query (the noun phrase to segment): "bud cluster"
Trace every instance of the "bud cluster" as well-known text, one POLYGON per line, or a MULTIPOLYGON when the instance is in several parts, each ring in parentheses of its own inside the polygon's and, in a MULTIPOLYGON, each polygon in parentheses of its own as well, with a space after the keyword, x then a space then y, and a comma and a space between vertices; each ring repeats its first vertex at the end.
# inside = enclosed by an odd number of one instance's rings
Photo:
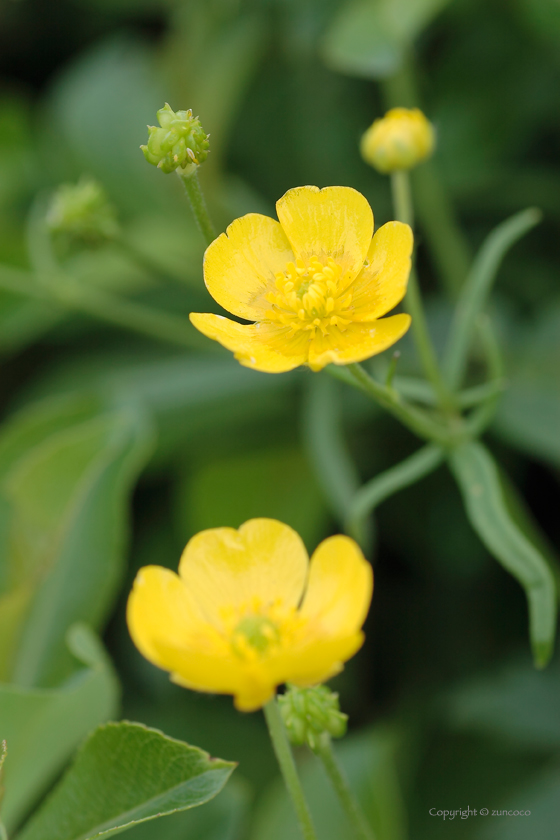
POLYGON ((147 144, 140 147, 144 154, 147 161, 156 166, 166 173, 170 173, 177 169, 185 169, 194 168, 202 163, 207 157, 209 148, 208 136, 202 128, 198 117, 193 117, 192 110, 174 112, 167 102, 164 107, 157 112, 157 117, 160 127, 154 126, 148 126, 149 136, 147 144))
POLYGON ((306 743, 314 750, 318 747, 321 737, 326 734, 335 738, 340 738, 346 733, 347 723, 347 716, 340 711, 338 695, 330 690, 327 686, 318 686, 310 688, 298 688, 290 684, 284 694, 278 697, 279 706, 289 739, 294 745, 302 745, 306 743))
POLYGON ((48 207, 46 220, 49 228, 53 232, 66 234, 71 237, 91 242, 97 242, 115 237, 120 232, 115 210, 103 188, 98 182, 88 177, 82 177, 77 184, 62 184, 54 194, 48 207))

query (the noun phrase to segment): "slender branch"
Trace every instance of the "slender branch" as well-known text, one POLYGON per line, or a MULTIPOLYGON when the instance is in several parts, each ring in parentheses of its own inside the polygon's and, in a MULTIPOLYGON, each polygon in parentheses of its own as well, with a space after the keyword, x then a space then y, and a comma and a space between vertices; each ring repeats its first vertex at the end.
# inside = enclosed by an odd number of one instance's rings
POLYGON ((374 834, 363 812, 359 803, 350 787, 346 778, 336 759, 332 746, 330 736, 326 734, 320 740, 319 744, 314 751, 321 760, 331 783, 348 818, 354 830, 356 837, 360 840, 375 840, 374 834))
POLYGON ((346 522, 346 530, 351 536, 362 531, 362 524, 366 517, 383 501, 400 490, 414 483, 432 472, 443 462, 445 455, 441 448, 433 444, 428 444, 400 463, 376 476, 360 488, 353 499, 346 522))
POLYGON ((274 698, 265 705, 263 709, 273 747, 286 785, 294 806, 304 840, 318 840, 310 813, 301 784, 276 699, 274 698))
POLYGON ((177 171, 184 185, 189 201, 198 226, 208 246, 216 239, 217 234, 209 214, 196 170, 188 175, 184 175, 177 171))
MULTIPOLYGON (((412 317, 412 330, 415 342, 425 374, 432 384, 437 394, 442 407, 451 412, 454 408, 453 401, 443 380, 439 368, 437 358, 429 332, 418 281, 415 268, 411 268, 405 300, 405 308, 412 317)), ((414 221, 409 175, 408 170, 395 170, 391 175, 391 181, 395 214, 397 219, 413 227, 414 221)))

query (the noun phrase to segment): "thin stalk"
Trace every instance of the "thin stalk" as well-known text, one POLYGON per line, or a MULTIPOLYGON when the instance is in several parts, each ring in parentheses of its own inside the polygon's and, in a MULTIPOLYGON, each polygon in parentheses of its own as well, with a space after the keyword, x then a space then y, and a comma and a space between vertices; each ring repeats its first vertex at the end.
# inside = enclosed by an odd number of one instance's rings
POLYGON ((355 835, 360 840, 375 840, 374 834, 363 812, 359 803, 353 793, 344 774, 337 761, 333 751, 330 736, 322 736, 319 744, 314 751, 321 761, 350 823, 354 829, 355 835))
POLYGON ((287 788, 293 803, 304 840, 318 840, 310 813, 301 784, 276 699, 272 698, 263 708, 264 713, 273 747, 287 788))
POLYGON ((191 173, 188 175, 178 174, 184 185, 194 215, 198 226, 208 246, 216 239, 217 234, 209 214, 196 170, 191 173))
POLYGON ((361 533, 364 521, 381 502, 400 490, 418 481, 433 471, 443 462, 445 455, 441 447, 433 444, 428 444, 395 466, 379 474, 364 485, 360 489, 354 496, 346 522, 346 530, 352 537, 356 532, 361 533))
MULTIPOLYGON (((453 402, 441 375, 435 351, 429 333, 416 272, 413 266, 409 278, 404 304, 412 319, 412 330, 415 342, 425 374, 432 384, 437 394, 442 407, 450 413, 453 409, 453 402)), ((391 175, 391 182, 395 215, 398 220, 413 227, 414 222, 409 173, 405 170, 395 170, 391 175)))
MULTIPOLYGON (((443 287, 451 299, 455 299, 467 275, 471 261, 470 247, 458 223, 447 191, 440 177, 437 166, 432 160, 417 166, 412 175, 418 216, 443 287)), ((382 90, 387 107, 422 107, 421 101, 416 81, 417 74, 415 70, 413 54, 409 53, 401 63, 397 73, 382 82, 382 90)))
POLYGON ((342 380, 351 385, 360 389, 398 419, 408 428, 422 438, 439 443, 444 446, 448 445, 454 440, 448 429, 430 417, 424 412, 404 402, 397 392, 378 383, 358 364, 351 364, 338 369, 333 365, 327 366, 326 371, 331 375, 342 380))

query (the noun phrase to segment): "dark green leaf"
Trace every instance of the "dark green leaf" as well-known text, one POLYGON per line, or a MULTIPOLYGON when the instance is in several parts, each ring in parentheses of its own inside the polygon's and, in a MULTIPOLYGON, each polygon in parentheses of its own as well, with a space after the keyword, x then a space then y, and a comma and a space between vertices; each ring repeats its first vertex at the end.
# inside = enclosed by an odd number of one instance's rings
POLYGON ((212 758, 200 749, 167 737, 162 733, 139 724, 123 722, 107 724, 98 728, 82 746, 73 764, 41 808, 21 833, 20 840, 86 840, 118 834, 138 823, 198 806, 213 798, 224 786, 236 764, 212 758))
POLYGON ((22 688, 14 685, 0 684, 0 739, 5 738, 8 744, 8 756, 6 760, 6 792, 1 814, 8 828, 13 831, 39 796, 60 771, 78 743, 97 725, 116 714, 119 690, 116 678, 101 644, 86 625, 74 625, 68 635, 68 645, 73 656, 83 665, 61 686, 51 689, 22 688))
POLYGON ((499 472, 491 456, 480 442, 469 442, 451 452, 450 465, 461 491, 467 514, 474 529, 488 549, 525 589, 529 607, 529 631, 536 665, 542 667, 548 662, 553 650, 556 624, 557 596, 554 577, 545 559, 537 548, 525 535, 510 515, 501 485, 499 472))

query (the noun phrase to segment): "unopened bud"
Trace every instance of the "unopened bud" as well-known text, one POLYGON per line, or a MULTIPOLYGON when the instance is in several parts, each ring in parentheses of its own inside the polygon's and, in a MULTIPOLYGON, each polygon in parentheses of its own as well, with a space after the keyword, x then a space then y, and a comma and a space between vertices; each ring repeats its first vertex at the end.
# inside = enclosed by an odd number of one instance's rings
POLYGON ((375 120, 362 137, 360 149, 364 160, 382 173, 388 173, 395 170, 412 168, 432 154, 435 144, 435 133, 432 125, 419 109, 393 108, 383 118, 375 120))
POLYGON ((183 170, 183 174, 187 174, 192 171, 206 159, 209 149, 208 137, 202 128, 198 117, 193 117, 191 110, 174 112, 167 102, 164 107, 157 112, 157 117, 160 127, 154 126, 148 126, 149 135, 147 144, 140 147, 144 154, 147 161, 156 166, 166 173, 179 169, 183 170))
POLYGON ((326 734, 335 738, 340 738, 346 733, 347 723, 347 715, 340 712, 338 694, 334 693, 326 686, 318 686, 310 688, 300 688, 290 685, 284 694, 278 697, 279 706, 289 739, 295 745, 301 745, 306 743, 314 750, 318 747, 321 737, 326 734))
POLYGON ((51 231, 66 234, 73 238, 94 242, 113 238, 120 232, 115 209, 101 185, 91 178, 84 177, 76 184, 62 184, 53 195, 47 211, 47 224, 51 231))

